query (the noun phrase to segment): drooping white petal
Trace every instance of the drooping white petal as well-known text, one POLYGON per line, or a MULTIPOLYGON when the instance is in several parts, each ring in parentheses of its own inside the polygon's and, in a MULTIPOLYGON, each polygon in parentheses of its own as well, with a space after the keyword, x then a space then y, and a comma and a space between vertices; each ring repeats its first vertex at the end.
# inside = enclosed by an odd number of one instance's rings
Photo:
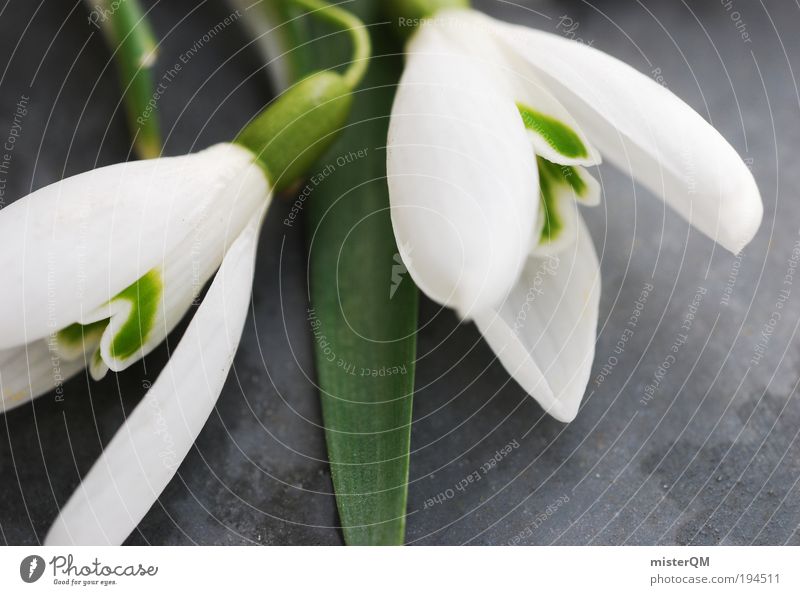
POLYGON ((41 189, 0 211, 0 338, 0 349, 23 344, 45 336, 53 329, 64 328, 84 318, 157 266, 201 226, 220 226, 234 236, 261 206, 268 192, 266 176, 254 162, 254 156, 244 148, 225 143, 188 156, 138 161, 108 166, 69 178, 41 189))
POLYGON ((73 358, 66 358, 60 353, 56 336, 38 340, 30 344, 7 349, 0 351, 0 413, 10 410, 54 389, 58 391, 67 380, 82 370, 86 365, 84 354, 73 358))
POLYGON ((233 243, 196 314, 168 363, 154 384, 109 444, 64 508, 47 536, 46 545, 93 544, 121 544, 141 520, 174 475, 212 411, 226 379, 238 345, 248 309, 254 269, 255 253, 261 216, 256 216, 233 243))
POLYGON ((600 291, 599 265, 587 228, 579 216, 577 238, 573 247, 552 258, 530 257, 517 284, 501 307, 483 313, 475 318, 476 324, 509 374, 555 418, 564 422, 570 422, 576 415, 588 382, 594 355, 600 291))
POLYGON ((457 40, 433 26, 423 26, 408 45, 407 62, 393 106, 387 146, 387 169, 394 231, 402 257, 412 277, 426 294, 440 303, 456 308, 464 318, 501 300, 512 286, 522 267, 531 244, 538 208, 538 182, 535 160, 522 121, 506 83, 499 77, 491 57, 496 48, 490 39, 457 40))
POLYGON ((728 142, 696 112, 667 89, 624 63, 594 48, 548 33, 491 20, 499 42, 525 59, 541 80, 575 118, 603 155, 661 197, 694 226, 732 252, 738 252, 751 240, 759 227, 763 210, 759 192, 749 169, 728 142))

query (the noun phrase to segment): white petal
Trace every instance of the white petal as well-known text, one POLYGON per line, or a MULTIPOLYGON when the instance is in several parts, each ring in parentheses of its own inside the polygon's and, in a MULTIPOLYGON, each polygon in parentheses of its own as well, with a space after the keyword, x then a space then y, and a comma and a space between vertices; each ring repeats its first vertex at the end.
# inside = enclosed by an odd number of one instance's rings
POLYGON ((524 58, 550 90, 578 121, 581 128, 603 155, 661 197, 694 226, 732 252, 738 252, 751 240, 760 225, 763 209, 758 189, 750 171, 734 149, 715 129, 690 107, 664 87, 622 62, 594 48, 544 32, 494 21, 498 40, 524 58))
POLYGON ((86 364, 83 356, 71 359, 64 358, 59 351, 56 337, 38 340, 30 344, 7 349, 0 351, 0 413, 10 410, 54 389, 59 390, 64 382, 85 368, 86 364))
POLYGON ((246 228, 233 244, 184 336, 155 383, 109 444, 64 508, 48 534, 46 545, 91 544, 121 544, 141 520, 163 490, 190 449, 213 409, 226 379, 238 345, 248 309, 254 270, 255 253, 261 216, 257 216, 246 228))
POLYGON ((521 118, 507 87, 486 58, 493 50, 491 39, 470 39, 472 55, 463 45, 430 25, 418 31, 408 46, 407 62, 394 103, 388 137, 387 168, 394 231, 402 257, 414 280, 426 294, 438 302, 456 308, 465 317, 502 300, 518 276, 530 247, 538 209, 538 176, 534 157, 521 118))
POLYGON ((261 206, 268 192, 267 178, 246 149, 230 144, 219 144, 193 155, 131 162, 105 167, 69 178, 41 189, 0 211, 0 284, 4 289, 0 297, 0 348, 24 344, 79 321, 159 264, 199 227, 215 225, 231 231, 231 238, 261 206))
POLYGON ((583 221, 579 217, 577 241, 572 248, 561 253, 556 260, 530 257, 518 283, 502 306, 476 317, 475 322, 507 371, 547 412, 560 421, 569 422, 575 417, 587 385, 594 356, 600 292, 599 266, 591 239, 583 221))

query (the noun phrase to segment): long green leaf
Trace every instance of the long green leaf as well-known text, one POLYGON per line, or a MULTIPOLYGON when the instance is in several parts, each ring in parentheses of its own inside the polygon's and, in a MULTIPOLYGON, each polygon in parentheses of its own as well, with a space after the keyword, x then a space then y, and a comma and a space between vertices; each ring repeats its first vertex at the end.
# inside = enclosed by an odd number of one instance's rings
MULTIPOLYGON (((416 342, 418 291, 400 261, 391 226, 384 150, 392 99, 402 66, 397 47, 388 46, 393 33, 385 26, 370 26, 375 56, 351 112, 350 125, 309 180, 310 195, 306 203, 310 293, 309 324, 314 338, 316 362, 331 469, 345 541, 349 544, 402 544, 404 539, 416 342)), ((376 22, 376 2, 365 0, 351 4, 367 24, 376 22)))

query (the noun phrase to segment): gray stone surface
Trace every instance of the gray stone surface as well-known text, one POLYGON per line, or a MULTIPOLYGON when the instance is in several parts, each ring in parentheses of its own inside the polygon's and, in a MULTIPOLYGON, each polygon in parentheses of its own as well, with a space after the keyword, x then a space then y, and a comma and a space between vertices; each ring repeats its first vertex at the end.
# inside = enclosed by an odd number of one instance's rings
MULTIPOLYGON (((602 260, 603 293, 594 377, 578 419, 567 427, 551 419, 509 379, 473 326, 423 299, 407 537, 413 544, 800 544, 800 402, 795 391, 800 374, 797 340, 800 288, 784 284, 788 261, 800 234, 800 170, 795 166, 800 139, 800 111, 794 69, 800 65, 800 8, 783 0, 712 2, 551 1, 510 3, 485 0, 478 5, 492 14, 561 34, 573 34, 657 77, 715 124, 751 164, 764 196, 765 218, 758 237, 739 260, 715 247, 622 173, 603 165, 604 204, 585 213, 602 260), (704 292, 689 336, 649 403, 640 401, 673 344, 699 287, 704 292), (614 350, 645 285, 653 284, 634 332, 621 354, 614 350), (783 288, 791 291, 759 363, 752 359, 783 288), (514 440, 519 446, 486 473, 479 470, 497 451, 514 440), (454 486, 476 471, 482 478, 461 491, 454 486), (444 501, 425 508, 426 501, 443 493, 444 501)), ((341 544, 326 457, 306 320, 305 254, 301 230, 281 225, 288 204, 275 203, 261 241, 252 309, 232 374, 214 412, 176 477, 127 543, 136 544, 341 544)), ((31 100, 15 150, 5 196, 7 202, 69 174, 127 158, 129 143, 113 72, 101 37, 88 25, 82 3, 11 1, 0 18, 0 138, 4 138, 21 95, 31 100)), ((48 396, 0 418, 0 542, 35 545, 102 448, 160 370, 181 329, 144 363, 98 384, 79 378, 67 384, 64 404, 48 396)), ((170 155, 226 139, 266 102, 271 93, 243 33, 235 25, 224 30, 189 62, 158 103, 170 155)), ((161 2, 153 7, 154 26, 164 41, 159 68, 165 68, 228 13, 223 3, 161 2)))

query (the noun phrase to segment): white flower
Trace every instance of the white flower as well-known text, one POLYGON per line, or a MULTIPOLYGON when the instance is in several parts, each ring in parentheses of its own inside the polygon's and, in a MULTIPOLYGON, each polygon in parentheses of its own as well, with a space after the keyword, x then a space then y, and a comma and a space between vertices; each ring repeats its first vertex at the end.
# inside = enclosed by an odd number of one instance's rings
POLYGON ((565 422, 574 419, 589 378, 594 351, 600 289, 599 268, 594 248, 577 208, 578 201, 593 204, 599 200, 600 186, 583 167, 599 164, 601 154, 659 196, 698 229, 734 253, 749 243, 760 224, 763 208, 753 176, 732 147, 705 120, 665 88, 621 62, 593 48, 549 34, 503 23, 469 10, 447 10, 421 27, 408 44, 406 65, 393 108, 386 152, 394 231, 407 268, 421 289, 435 301, 454 308, 465 318, 473 319, 509 373, 553 416, 565 422))
POLYGON ((217 273, 189 326, 157 380, 109 444, 64 509, 47 537, 47 544, 118 544, 132 531, 170 480, 212 411, 233 360, 249 306, 258 231, 270 197, 270 183, 254 154, 240 145, 222 143, 192 155, 115 164, 69 178, 39 190, 0 211, 0 273, 3 289, 0 305, 0 394, 4 411, 52 389, 87 366, 95 377, 126 368, 156 347, 185 315, 211 276, 217 273), (173 460, 163 461, 164 445, 157 432, 169 434, 173 460))

